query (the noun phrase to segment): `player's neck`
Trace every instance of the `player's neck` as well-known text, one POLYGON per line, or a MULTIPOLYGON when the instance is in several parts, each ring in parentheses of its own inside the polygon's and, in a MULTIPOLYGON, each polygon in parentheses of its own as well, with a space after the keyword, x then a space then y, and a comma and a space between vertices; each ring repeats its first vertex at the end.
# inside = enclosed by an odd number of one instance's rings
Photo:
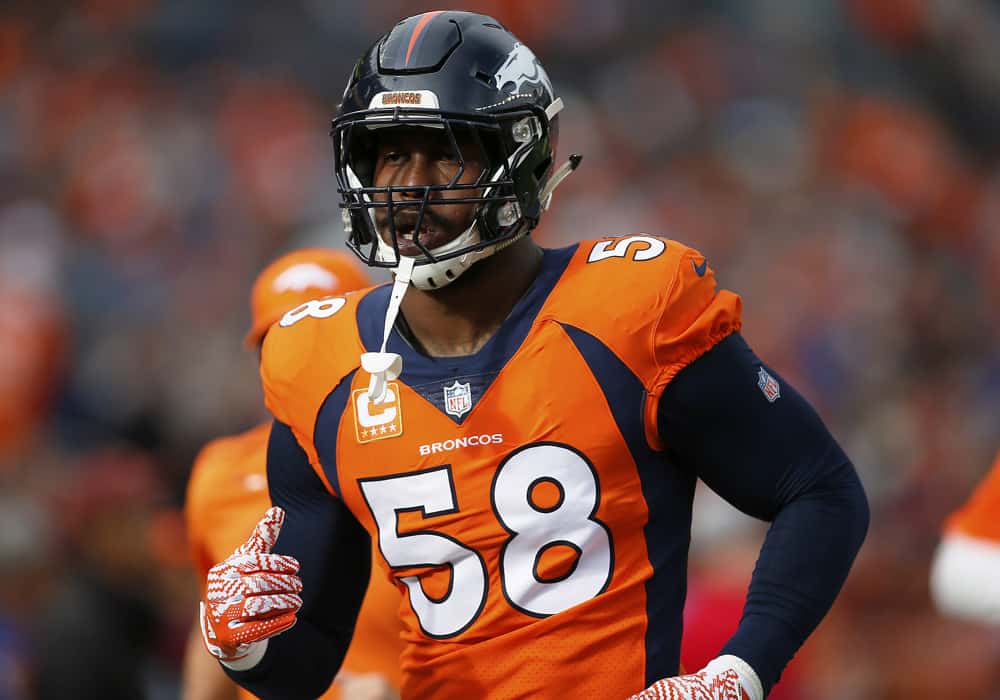
POLYGON ((401 311, 410 334, 423 353, 436 357, 461 356, 474 354, 492 337, 537 276, 542 263, 542 251, 528 236, 507 248, 472 266, 456 281, 439 290, 427 291, 411 288, 402 302, 401 311))

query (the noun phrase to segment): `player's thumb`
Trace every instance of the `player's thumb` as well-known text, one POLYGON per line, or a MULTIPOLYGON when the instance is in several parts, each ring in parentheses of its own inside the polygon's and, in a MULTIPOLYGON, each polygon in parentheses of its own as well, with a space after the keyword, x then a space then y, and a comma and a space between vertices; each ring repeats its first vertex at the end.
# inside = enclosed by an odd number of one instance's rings
POLYGON ((253 532, 245 543, 237 551, 244 554, 259 554, 270 553, 280 533, 286 513, 279 507, 271 506, 255 527, 253 532))

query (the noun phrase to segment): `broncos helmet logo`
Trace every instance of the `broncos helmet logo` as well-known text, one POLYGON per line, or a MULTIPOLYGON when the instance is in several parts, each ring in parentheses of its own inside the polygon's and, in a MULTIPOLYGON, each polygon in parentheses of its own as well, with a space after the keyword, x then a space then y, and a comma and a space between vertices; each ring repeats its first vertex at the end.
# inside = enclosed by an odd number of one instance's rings
POLYGON ((272 284, 273 290, 278 293, 289 291, 302 292, 309 288, 332 289, 337 285, 337 276, 331 272, 314 263, 301 263, 288 268, 276 277, 272 284))
POLYGON ((541 84, 550 100, 554 98, 554 89, 547 75, 533 52, 521 43, 516 43, 499 69, 494 76, 495 84, 499 90, 512 94, 519 93, 526 84, 541 84))

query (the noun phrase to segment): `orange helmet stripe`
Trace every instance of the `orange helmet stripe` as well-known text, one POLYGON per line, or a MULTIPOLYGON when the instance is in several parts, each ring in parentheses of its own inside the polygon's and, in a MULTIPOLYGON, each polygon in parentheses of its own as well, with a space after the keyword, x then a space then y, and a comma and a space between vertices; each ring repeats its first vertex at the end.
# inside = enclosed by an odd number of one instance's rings
POLYGON ((405 59, 404 66, 408 65, 414 47, 418 38, 428 23, 437 15, 444 11, 432 11, 423 14, 417 22, 409 41, 408 47, 405 59))

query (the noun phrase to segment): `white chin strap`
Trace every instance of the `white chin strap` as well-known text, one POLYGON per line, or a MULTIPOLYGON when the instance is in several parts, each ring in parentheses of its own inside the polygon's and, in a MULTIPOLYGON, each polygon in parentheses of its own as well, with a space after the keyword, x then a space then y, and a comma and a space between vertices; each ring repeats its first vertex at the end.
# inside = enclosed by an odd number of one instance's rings
MULTIPOLYGON (((492 254, 502 246, 498 244, 439 262, 430 262, 414 266, 410 281, 414 287, 423 290, 439 289, 451 283, 474 263, 492 254)), ((463 247, 476 244, 481 240, 478 227, 474 224, 450 242, 429 251, 435 256, 446 254, 463 247)), ((376 259, 385 262, 395 261, 396 257, 394 249, 379 238, 376 259)), ((400 266, 406 258, 416 263, 417 258, 408 258, 400 255, 400 266)), ((399 266, 392 270, 397 273, 399 266)))

